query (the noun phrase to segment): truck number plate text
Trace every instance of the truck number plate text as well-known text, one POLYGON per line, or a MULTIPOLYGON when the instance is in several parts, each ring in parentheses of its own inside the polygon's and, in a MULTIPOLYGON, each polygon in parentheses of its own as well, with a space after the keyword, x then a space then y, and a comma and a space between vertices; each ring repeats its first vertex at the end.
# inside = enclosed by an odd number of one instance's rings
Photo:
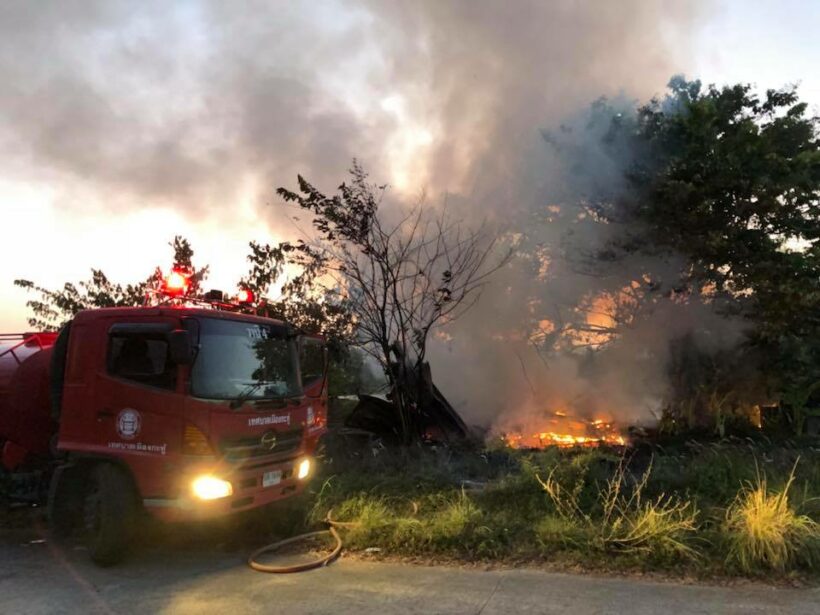
POLYGON ((280 483, 282 478, 282 470, 275 470, 273 471, 266 472, 263 474, 262 483, 263 487, 268 487, 273 486, 280 483))

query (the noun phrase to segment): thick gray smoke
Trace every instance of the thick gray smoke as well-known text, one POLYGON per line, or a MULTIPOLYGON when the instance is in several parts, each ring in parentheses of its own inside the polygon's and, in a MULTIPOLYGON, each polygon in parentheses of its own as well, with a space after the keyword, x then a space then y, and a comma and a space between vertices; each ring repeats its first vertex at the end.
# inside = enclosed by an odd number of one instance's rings
MULTIPOLYGON (((661 92, 670 75, 686 69, 689 36, 703 14, 703 1, 622 0, 618 2, 518 0, 278 2, 77 2, 3 2, 0 10, 0 148, 8 177, 47 183, 65 197, 66 206, 79 207, 75 194, 94 194, 110 215, 138 206, 171 206, 194 217, 227 215, 246 186, 253 185, 260 215, 272 228, 286 228, 277 209, 266 207, 278 185, 292 186, 298 172, 328 190, 339 183, 354 156, 360 159, 376 180, 393 182, 396 201, 424 188, 433 203, 444 198, 469 221, 489 220, 501 232, 529 231, 521 239, 530 248, 541 246, 550 263, 548 282, 538 279, 539 266, 518 262, 499 274, 474 312, 450 331, 453 340, 437 344, 432 360, 436 378, 472 422, 491 423, 498 413, 570 402, 583 406, 593 380, 611 407, 639 416, 664 393, 659 373, 630 373, 631 354, 642 346, 659 355, 667 338, 650 332, 691 327, 694 314, 672 315, 673 305, 657 309, 653 321, 629 332, 634 338, 610 366, 581 367, 577 361, 543 359, 521 335, 539 313, 555 315, 593 293, 620 288, 621 282, 638 279, 644 264, 632 262, 608 281, 575 275, 555 258, 570 229, 577 243, 601 241, 598 228, 585 239, 566 205, 576 196, 568 184, 566 164, 545 143, 541 130, 556 131, 600 95, 644 100, 661 92)), ((620 181, 605 158, 588 160, 599 182, 620 181)))
POLYGON ((0 144, 8 173, 33 174, 58 186, 83 186, 134 196, 133 204, 169 203, 192 211, 207 205, 226 207, 248 174, 259 179, 265 193, 302 172, 320 183, 335 185, 354 156, 361 158, 376 178, 392 181, 390 163, 402 145, 398 124, 406 121, 429 132, 432 142, 399 161, 412 172, 407 185, 496 201, 499 209, 521 200, 519 183, 528 161, 527 151, 537 145, 539 128, 599 96, 623 91, 642 98, 660 91, 669 75, 682 67, 683 43, 697 13, 690 2, 543 2, 539 1, 383 2, 127 2, 86 0, 36 3, 12 0, 0 6, 0 144))
POLYGON ((389 117, 363 118, 353 111, 343 79, 355 76, 356 57, 363 52, 360 20, 339 4, 318 5, 283 2, 129 2, 81 0, 74 2, 5 2, 0 8, 0 144, 6 164, 18 173, 65 190, 90 191, 110 195, 106 208, 168 205, 199 215, 216 208, 229 209, 247 180, 257 180, 260 197, 301 172, 334 185, 356 155, 379 165, 381 138, 390 131, 389 117))

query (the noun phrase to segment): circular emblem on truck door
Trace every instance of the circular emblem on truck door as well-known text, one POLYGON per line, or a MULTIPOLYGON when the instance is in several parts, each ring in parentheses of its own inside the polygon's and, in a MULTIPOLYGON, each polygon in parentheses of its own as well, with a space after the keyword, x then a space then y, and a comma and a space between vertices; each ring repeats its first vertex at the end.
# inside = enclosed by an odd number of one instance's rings
POLYGON ((260 441, 261 448, 268 450, 272 450, 276 447, 277 443, 277 438, 275 432, 269 431, 263 434, 260 441))
POLYGON ((141 427, 141 417, 138 411, 130 408, 125 408, 118 414, 116 423, 119 436, 124 439, 128 440, 132 439, 138 435, 141 427))

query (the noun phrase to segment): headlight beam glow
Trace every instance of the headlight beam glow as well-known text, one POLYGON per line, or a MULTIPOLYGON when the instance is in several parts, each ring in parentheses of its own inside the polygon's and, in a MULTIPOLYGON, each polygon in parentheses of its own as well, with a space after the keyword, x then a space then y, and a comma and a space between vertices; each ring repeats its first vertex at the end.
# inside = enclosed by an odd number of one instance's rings
POLYGON ((195 497, 202 500, 210 500, 222 498, 232 495, 233 491, 231 483, 225 480, 209 475, 204 475, 196 478, 192 484, 192 491, 195 497))

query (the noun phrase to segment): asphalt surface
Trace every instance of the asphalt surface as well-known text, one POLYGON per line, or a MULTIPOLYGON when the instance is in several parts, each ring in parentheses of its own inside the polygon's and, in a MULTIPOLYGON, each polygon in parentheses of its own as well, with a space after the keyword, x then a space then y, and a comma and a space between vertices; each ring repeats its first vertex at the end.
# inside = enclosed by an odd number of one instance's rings
POLYGON ((608 613, 650 614, 720 613, 820 613, 820 589, 777 589, 765 586, 714 587, 551 573, 534 570, 489 571, 356 561, 343 558, 328 568, 292 575, 268 575, 252 571, 244 565, 241 552, 227 553, 214 547, 177 549, 159 545, 143 549, 122 565, 107 569, 95 568, 81 548, 58 548, 33 531, 0 530, 0 613, 217 613, 360 614, 409 613, 496 614, 507 613, 608 613))

